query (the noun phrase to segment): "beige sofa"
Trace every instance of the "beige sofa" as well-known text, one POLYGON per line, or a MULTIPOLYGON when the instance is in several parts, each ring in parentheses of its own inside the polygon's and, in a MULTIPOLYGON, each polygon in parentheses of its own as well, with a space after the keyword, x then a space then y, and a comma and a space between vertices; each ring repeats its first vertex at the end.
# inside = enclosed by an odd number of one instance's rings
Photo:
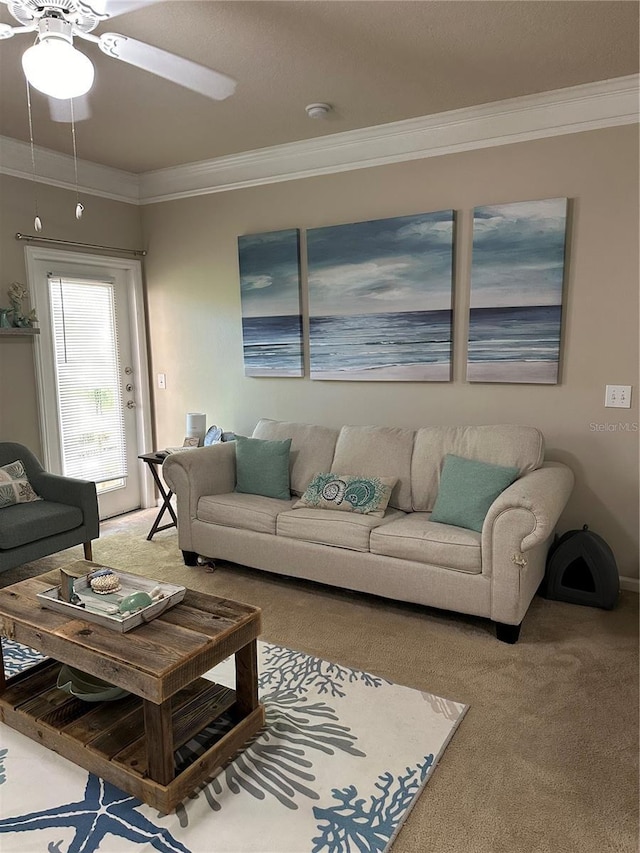
POLYGON ((411 429, 365 426, 345 426, 340 429, 262 419, 251 437, 274 440, 291 438, 290 473, 291 501, 235 492, 235 442, 217 444, 167 456, 162 474, 177 497, 178 537, 186 565, 195 565, 198 555, 394 599, 485 617, 496 622, 498 639, 516 643, 523 618, 544 575, 546 556, 557 522, 575 482, 571 470, 563 464, 544 462, 544 441, 539 429, 517 425, 438 427, 411 429), (520 469, 520 477, 493 502, 480 532, 430 521, 430 513, 436 500, 443 461, 446 453, 520 469), (383 517, 321 509, 291 508, 316 473, 325 472, 399 478, 383 517))

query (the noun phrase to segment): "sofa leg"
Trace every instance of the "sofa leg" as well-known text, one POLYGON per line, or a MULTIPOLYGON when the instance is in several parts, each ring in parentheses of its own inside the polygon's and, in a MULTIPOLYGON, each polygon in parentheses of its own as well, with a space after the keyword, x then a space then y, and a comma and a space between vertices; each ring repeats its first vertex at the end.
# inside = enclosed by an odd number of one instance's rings
POLYGON ((515 644, 518 640, 521 628, 521 624, 513 625, 496 622, 496 636, 499 641, 510 644, 515 644))
POLYGON ((182 552, 183 556, 184 564, 188 566, 197 566, 197 553, 192 551, 187 551, 183 550, 182 552))
POLYGON ((92 541, 87 542, 83 543, 84 555, 85 560, 89 561, 93 561, 92 550, 92 541))

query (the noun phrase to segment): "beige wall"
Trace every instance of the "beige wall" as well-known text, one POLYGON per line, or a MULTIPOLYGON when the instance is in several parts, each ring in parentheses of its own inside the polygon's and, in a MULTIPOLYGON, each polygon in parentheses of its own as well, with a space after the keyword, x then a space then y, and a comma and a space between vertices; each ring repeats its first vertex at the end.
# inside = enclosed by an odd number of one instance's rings
MULTIPOLYGON (((81 196, 86 208, 82 221, 75 220, 76 197, 73 192, 0 175, 0 305, 8 306, 7 287, 15 280, 27 285, 25 262, 25 243, 15 240, 16 232, 34 234, 34 198, 37 193, 39 211, 44 227, 42 235, 51 238, 127 248, 139 248, 141 243, 140 207, 91 196, 81 196)), ((34 343, 31 337, 0 337, 0 440, 12 440, 25 444, 40 457, 41 451, 34 370, 34 343)))
POLYGON ((603 408, 605 383, 634 385, 634 402, 638 396, 638 128, 624 127, 525 143, 151 205, 143 210, 143 228, 149 252, 146 262, 152 375, 166 373, 167 390, 154 390, 158 445, 182 443, 186 411, 205 411, 210 423, 248 435, 260 416, 334 425, 375 423, 407 426, 512 422, 538 425, 545 433, 549 457, 567 462, 576 473, 577 488, 561 521, 560 532, 587 524, 611 543, 622 575, 638 577, 638 433, 615 430, 596 431, 594 424, 638 423, 637 401, 631 411, 603 408), (359 383, 244 377, 236 235, 294 227, 309 228, 448 208, 458 211, 454 376, 452 383, 359 383), (563 196, 573 199, 561 383, 555 386, 469 384, 464 381, 472 212, 474 205, 563 196))
MULTIPOLYGON (((142 211, 144 240, 149 250, 146 265, 152 374, 167 373, 167 391, 153 390, 158 447, 182 442, 186 411, 206 411, 209 422, 247 435, 261 416, 334 425, 364 423, 405 425, 515 422, 536 424, 545 432, 549 457, 567 462, 576 473, 577 487, 559 527, 561 532, 587 523, 613 546, 621 574, 638 578, 638 433, 618 429, 638 422, 638 128, 626 127, 581 134, 147 206, 142 211), (454 379, 451 383, 360 383, 244 378, 236 235, 293 227, 306 228, 448 208, 458 211, 455 305, 454 379), (555 386, 469 384, 464 380, 472 210, 475 205, 560 196, 573 199, 561 383, 555 386), (603 408, 605 383, 634 385, 634 407, 630 410, 603 408)), ((84 197, 87 211, 80 224, 74 218, 75 194, 38 184, 39 207, 48 237, 134 248, 142 244, 139 208, 95 197, 84 197)), ((0 338, 0 440, 20 440, 40 453, 31 338, 0 338)), ((33 183, 0 176, 0 305, 7 287, 14 279, 25 282, 24 245, 14 240, 15 231, 33 233, 33 183)))

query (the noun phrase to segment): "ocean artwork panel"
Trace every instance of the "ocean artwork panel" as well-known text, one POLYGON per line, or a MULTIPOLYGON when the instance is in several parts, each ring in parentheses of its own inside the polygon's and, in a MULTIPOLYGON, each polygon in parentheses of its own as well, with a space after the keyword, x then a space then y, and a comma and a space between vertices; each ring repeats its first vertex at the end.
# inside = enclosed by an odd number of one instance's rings
POLYGON ((567 198, 558 198, 478 207, 474 210, 467 376, 469 382, 553 384, 558 383, 561 337, 566 235, 567 198))
POLYGON ((365 222, 311 229, 307 233, 310 372, 313 380, 383 381, 450 381, 452 344, 452 289, 454 214, 448 210, 365 222))
POLYGON ((245 376, 300 377, 304 375, 303 336, 301 297, 299 229, 290 229, 238 237, 238 249, 242 314, 243 347, 245 376))

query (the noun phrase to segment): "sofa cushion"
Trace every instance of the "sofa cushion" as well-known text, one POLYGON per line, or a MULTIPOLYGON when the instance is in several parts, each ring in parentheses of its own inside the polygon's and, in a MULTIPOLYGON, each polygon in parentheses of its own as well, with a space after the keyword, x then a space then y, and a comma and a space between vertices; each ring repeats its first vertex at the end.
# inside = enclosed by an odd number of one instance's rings
POLYGON ((71 530, 83 524, 83 514, 80 508, 56 502, 44 500, 40 500, 28 503, 21 503, 6 507, 0 513, 0 549, 10 549, 71 530))
POLYGON ((278 536, 360 551, 368 552, 371 530, 403 516, 398 510, 389 509, 382 518, 377 516, 352 513, 339 513, 331 510, 304 508, 283 512, 278 515, 276 528, 278 536))
POLYGON ((432 565, 465 573, 478 574, 482 571, 481 554, 481 534, 471 530, 430 521, 430 513, 410 513, 400 519, 371 531, 370 553, 432 565))
POLYGON ((291 438, 290 463, 290 487, 292 493, 299 496, 303 494, 308 484, 318 472, 330 470, 338 434, 338 430, 327 427, 293 422, 283 422, 267 419, 261 419, 254 430, 252 438, 279 440, 291 438))
POLYGON ((5 508, 12 505, 37 501, 42 499, 34 490, 29 480, 23 464, 21 460, 17 460, 1 467, 0 468, 0 508, 5 508))
POLYGON ((294 509, 304 507, 352 512, 375 515, 380 517, 384 516, 392 490, 396 482, 396 478, 382 478, 376 477, 368 478, 349 475, 340 475, 328 473, 321 473, 315 476, 299 501, 294 505, 294 509))
POLYGON ((440 487, 431 517, 432 521, 461 527, 481 532, 484 520, 492 504, 497 498, 518 476, 518 468, 501 466, 447 454, 440 479, 440 487))
POLYGON ((394 478, 398 480, 390 498, 389 505, 404 511, 412 511, 411 478, 411 464, 414 436, 414 431, 405 429, 370 426, 344 426, 340 431, 331 468, 331 473, 394 478))
POLYGON ((258 495, 285 500, 290 498, 289 473, 289 458, 291 439, 272 441, 238 436, 236 440, 236 492, 258 495))
POLYGON ((544 460, 544 440, 541 432, 535 427, 508 425, 453 427, 425 427, 417 430, 411 467, 411 481, 414 509, 418 511, 432 511, 439 491, 440 474, 444 458, 448 453, 493 464, 518 468, 520 476, 541 466, 544 460))
POLYGON ((201 497, 198 502, 197 517, 200 521, 231 527, 245 529, 261 533, 276 534, 276 518, 281 511, 291 509, 293 501, 286 501, 257 495, 232 492, 230 493, 201 497))

